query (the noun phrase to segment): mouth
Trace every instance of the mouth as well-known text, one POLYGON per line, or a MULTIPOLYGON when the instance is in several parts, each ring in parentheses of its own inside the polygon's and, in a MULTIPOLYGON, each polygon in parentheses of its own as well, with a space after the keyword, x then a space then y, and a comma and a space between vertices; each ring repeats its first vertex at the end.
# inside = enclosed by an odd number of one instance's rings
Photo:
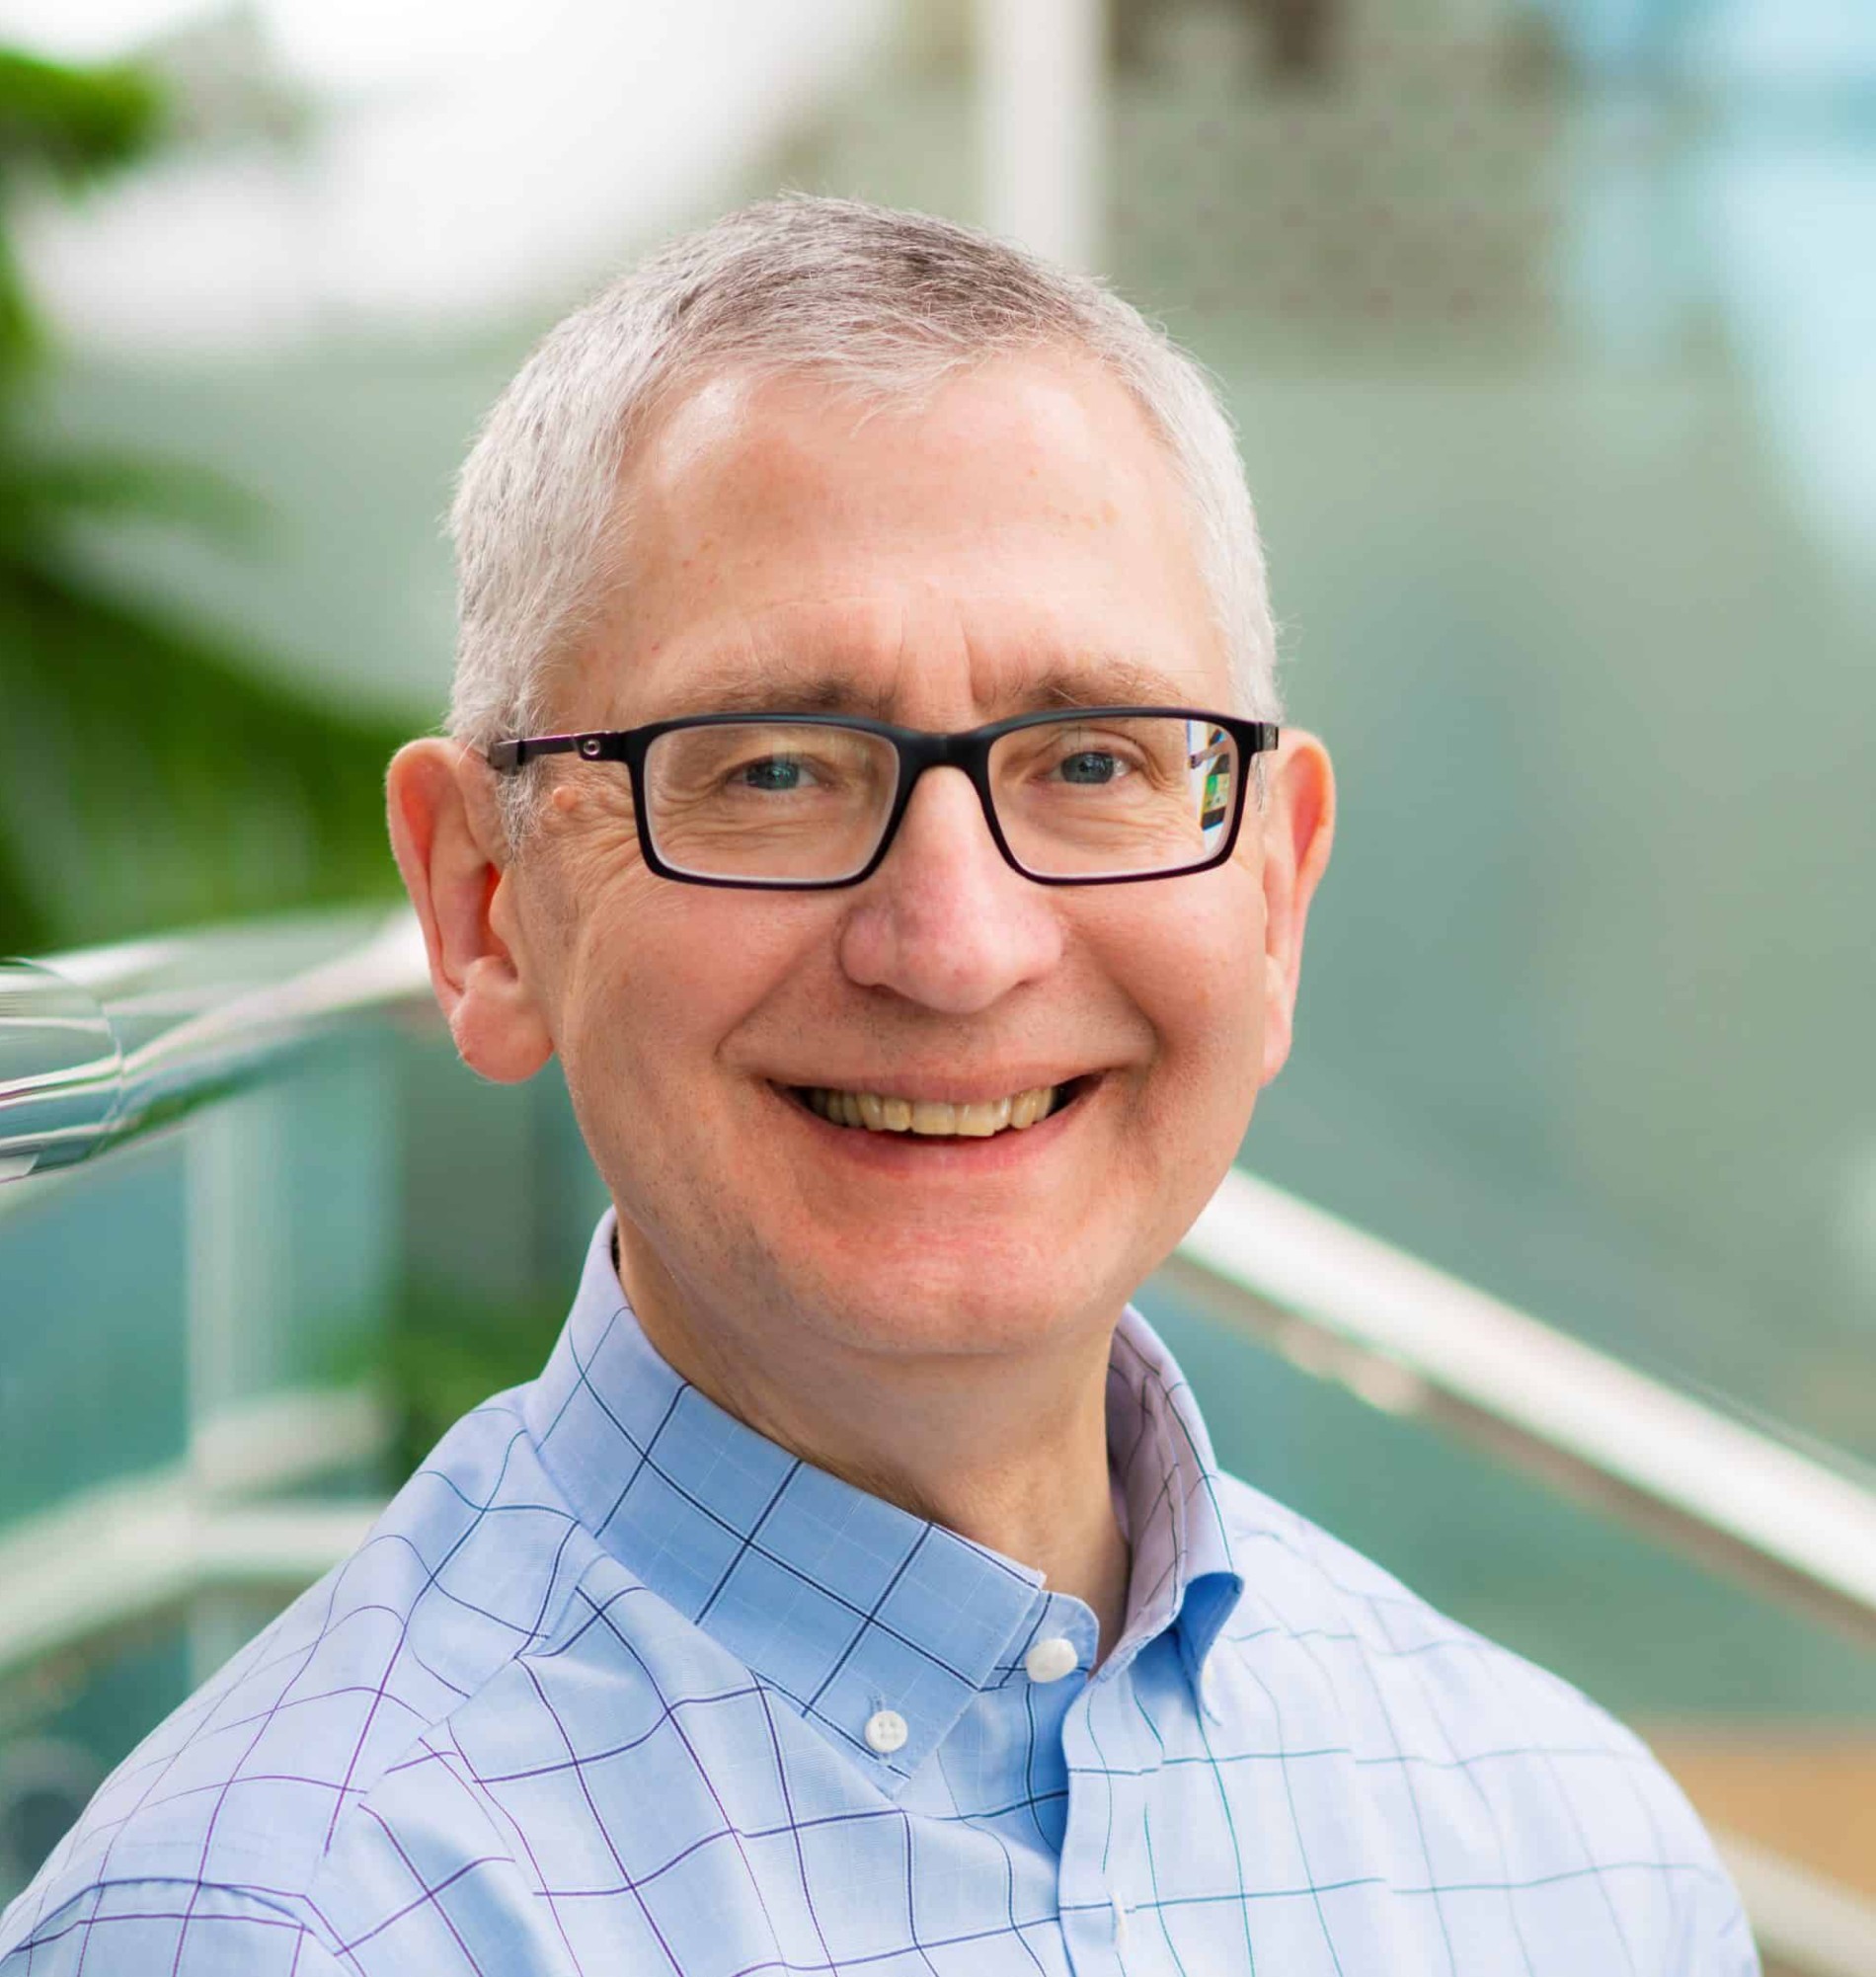
POLYGON ((1098 1080, 1092 1076, 1080 1076, 1055 1084, 1025 1088, 993 1100, 965 1103, 820 1086, 782 1086, 794 1101, 834 1126, 871 1134, 945 1141, 965 1139, 986 1140, 1026 1131, 1071 1105, 1098 1080))

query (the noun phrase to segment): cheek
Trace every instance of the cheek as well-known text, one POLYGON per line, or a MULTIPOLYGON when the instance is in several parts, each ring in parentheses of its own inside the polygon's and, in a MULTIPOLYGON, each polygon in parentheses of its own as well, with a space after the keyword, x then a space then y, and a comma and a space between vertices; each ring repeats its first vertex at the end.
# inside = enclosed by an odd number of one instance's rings
POLYGON ((1133 1150, 1141 1181, 1168 1206, 1175 1236, 1199 1210, 1239 1150, 1261 1086, 1264 1037, 1261 889, 1233 883, 1193 904, 1178 903, 1138 936, 1131 951, 1151 958, 1137 963, 1134 996, 1153 1024, 1157 1048, 1133 1150))
POLYGON ((1219 1087, 1227 1102, 1256 1087, 1263 1022, 1263 901, 1261 888, 1245 874, 1229 867, 1184 886, 1170 881, 1150 909, 1111 944, 1115 972, 1154 1027, 1167 1083, 1182 1091, 1199 1079, 1219 1087))
POLYGON ((606 1111, 627 1124, 650 1109, 667 1118, 708 1116, 722 1045, 806 960, 803 934, 758 895, 683 886, 639 871, 584 907, 578 953, 563 1003, 563 1056, 570 1084, 607 1085, 606 1111))

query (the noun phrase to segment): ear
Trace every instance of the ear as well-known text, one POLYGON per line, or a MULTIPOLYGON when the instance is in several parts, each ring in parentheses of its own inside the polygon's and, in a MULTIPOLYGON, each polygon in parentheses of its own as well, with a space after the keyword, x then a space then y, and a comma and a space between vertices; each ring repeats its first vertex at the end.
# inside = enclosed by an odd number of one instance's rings
POLYGON ((1330 855, 1334 825, 1335 793, 1332 764, 1320 740, 1303 730, 1285 730, 1277 754, 1269 758, 1269 786, 1264 809, 1255 821, 1261 825, 1265 905, 1265 1025, 1261 1083, 1268 1084, 1283 1068, 1290 1048, 1307 911, 1330 855))
POLYGON ((433 989, 463 1061, 484 1077, 508 1083, 532 1076, 554 1052, 551 1032, 520 945, 508 861, 487 763, 456 743, 430 738, 407 744, 392 759, 387 778, 389 830, 397 864, 423 927, 433 989))

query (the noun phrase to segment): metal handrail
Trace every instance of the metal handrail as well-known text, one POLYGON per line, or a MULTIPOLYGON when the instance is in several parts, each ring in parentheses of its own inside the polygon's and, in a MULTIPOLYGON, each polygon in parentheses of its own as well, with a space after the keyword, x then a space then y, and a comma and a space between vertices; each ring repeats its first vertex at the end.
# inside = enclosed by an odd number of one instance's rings
POLYGON ((1876 1647, 1876 1492, 1850 1475, 1565 1333, 1241 1170, 1230 1171, 1164 1273, 1196 1305, 1384 1410, 1437 1420, 1518 1467, 1589 1498, 1676 1547, 1876 1647))
POLYGON ((0 961, 0 1184, 89 1157, 271 1073, 288 1057, 359 1012, 423 1000, 427 992, 422 940, 412 915, 367 909, 281 919, 136 942, 33 961, 0 961))

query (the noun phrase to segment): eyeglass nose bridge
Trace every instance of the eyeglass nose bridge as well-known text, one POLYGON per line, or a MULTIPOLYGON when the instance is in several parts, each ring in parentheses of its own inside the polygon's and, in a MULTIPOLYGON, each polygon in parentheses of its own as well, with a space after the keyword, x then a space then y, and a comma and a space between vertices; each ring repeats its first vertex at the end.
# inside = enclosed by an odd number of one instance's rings
POLYGON ((953 734, 935 733, 895 738, 899 759, 899 788, 874 860, 876 871, 895 848, 905 814, 925 773, 934 767, 960 770, 976 792, 980 814, 993 844, 1009 868, 1027 877, 1005 837, 996 813, 989 771, 990 752, 996 737, 971 733, 953 734))

